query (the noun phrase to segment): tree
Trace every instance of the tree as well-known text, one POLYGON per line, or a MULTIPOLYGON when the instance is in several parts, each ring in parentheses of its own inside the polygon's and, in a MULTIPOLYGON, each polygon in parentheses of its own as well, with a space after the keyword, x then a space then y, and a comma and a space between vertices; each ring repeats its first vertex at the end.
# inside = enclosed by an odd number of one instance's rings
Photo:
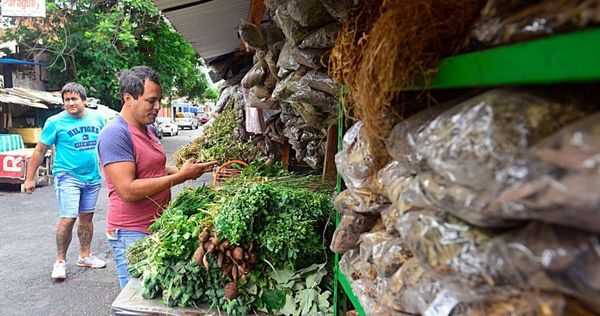
POLYGON ((47 18, 28 18, 16 17, 11 19, 16 28, 6 33, 4 40, 16 40, 26 52, 32 55, 43 53, 48 57, 47 75, 48 89, 59 89, 65 82, 76 80, 90 89, 90 95, 98 98, 105 104, 118 110, 121 104, 118 92, 118 77, 122 71, 136 65, 146 65, 155 69, 160 75, 163 82, 163 91, 166 95, 175 89, 179 95, 186 95, 192 98, 201 97, 208 87, 208 79, 201 70, 204 65, 202 60, 191 44, 176 31, 150 0, 84 0, 68 1, 48 0, 47 5, 47 18))
POLYGON ((210 88, 206 89, 204 94, 201 99, 215 101, 217 100, 219 95, 218 90, 217 88, 213 87, 208 87, 210 88))

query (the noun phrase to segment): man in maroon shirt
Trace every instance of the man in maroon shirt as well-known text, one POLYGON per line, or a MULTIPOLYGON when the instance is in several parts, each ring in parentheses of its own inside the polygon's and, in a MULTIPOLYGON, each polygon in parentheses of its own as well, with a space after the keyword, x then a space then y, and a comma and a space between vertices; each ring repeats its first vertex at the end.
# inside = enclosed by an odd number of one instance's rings
POLYGON ((136 241, 147 236, 149 227, 155 218, 159 217, 170 200, 170 187, 195 178, 212 169, 216 162, 198 163, 192 159, 185 162, 180 169, 166 166, 167 159, 162 145, 158 139, 153 124, 161 105, 162 91, 160 79, 151 67, 139 66, 128 70, 120 79, 120 93, 123 105, 121 113, 99 133, 98 151, 109 194, 109 208, 107 218, 107 236, 112 247, 117 266, 121 289, 126 285, 130 277, 127 272, 126 251, 136 241))

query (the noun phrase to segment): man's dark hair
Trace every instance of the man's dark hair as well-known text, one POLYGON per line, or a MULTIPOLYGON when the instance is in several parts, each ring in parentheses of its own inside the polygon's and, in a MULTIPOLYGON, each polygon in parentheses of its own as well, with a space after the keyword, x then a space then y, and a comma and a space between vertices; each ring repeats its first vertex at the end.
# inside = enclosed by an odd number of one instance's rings
POLYGON ((146 80, 153 82, 159 85, 161 85, 160 79, 157 73, 151 68, 147 66, 135 66, 130 69, 123 74, 120 78, 120 90, 121 102, 124 103, 124 94, 126 93, 130 94, 133 98, 137 100, 144 92, 144 84, 146 80))
POLYGON ((87 97, 86 92, 86 90, 81 84, 73 82, 68 82, 70 83, 65 84, 62 89, 61 92, 61 96, 64 103, 64 94, 67 93, 74 93, 78 94, 83 101, 85 101, 87 97))

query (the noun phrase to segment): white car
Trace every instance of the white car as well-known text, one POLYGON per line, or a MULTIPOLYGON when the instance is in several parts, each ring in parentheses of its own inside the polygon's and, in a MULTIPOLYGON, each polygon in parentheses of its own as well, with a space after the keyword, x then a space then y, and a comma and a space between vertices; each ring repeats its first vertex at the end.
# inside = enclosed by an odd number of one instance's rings
POLYGON ((192 113, 188 113, 186 112, 184 113, 177 113, 176 116, 175 120, 177 124, 180 128, 198 129, 199 124, 198 121, 192 113))
POLYGON ((158 117, 156 118, 156 122, 158 125, 158 129, 160 133, 161 131, 163 135, 167 135, 168 134, 169 136, 178 135, 179 126, 170 118, 168 117, 158 117))

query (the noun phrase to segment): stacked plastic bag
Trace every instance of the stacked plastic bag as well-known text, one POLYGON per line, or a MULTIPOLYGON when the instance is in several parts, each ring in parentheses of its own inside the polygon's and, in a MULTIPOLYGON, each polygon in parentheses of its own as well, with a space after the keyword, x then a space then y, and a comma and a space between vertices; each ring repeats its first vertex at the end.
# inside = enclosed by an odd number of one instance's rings
POLYGON ((388 154, 393 159, 384 166, 387 156, 356 154, 374 150, 360 139, 360 122, 350 129, 344 137, 344 147, 335 160, 348 188, 336 197, 335 206, 344 216, 332 243, 333 250, 344 254, 339 268, 352 280, 353 289, 370 315, 414 314, 435 315, 587 315, 593 312, 600 313, 600 224, 600 127, 599 98, 592 93, 515 89, 494 89, 453 105, 443 105, 430 109, 398 124, 386 142, 388 154), (346 236, 352 231, 352 239, 339 248, 340 235, 346 236))
POLYGON ((334 207, 343 215, 340 224, 335 231, 331 248, 335 252, 342 253, 358 246, 358 240, 361 234, 370 230, 375 224, 381 211, 385 210, 389 205, 389 201, 377 192, 376 185, 376 171, 388 158, 383 148, 378 148, 369 144, 364 136, 363 124, 359 122, 348 130, 343 139, 344 150, 336 154, 335 160, 338 171, 347 185, 347 189, 339 193, 334 200, 334 207))
POLYGON ((241 81, 248 116, 259 116, 246 124, 249 131, 263 133, 271 140, 280 143, 287 140, 294 151, 296 160, 305 163, 316 170, 322 167, 325 154, 327 129, 337 118, 337 87, 327 73, 326 53, 333 47, 338 30, 336 19, 344 19, 350 7, 341 6, 330 1, 312 0, 308 1, 290 0, 282 1, 265 1, 267 12, 272 22, 267 24, 259 25, 243 22, 239 26, 239 35, 247 49, 254 52, 254 64, 241 81), (276 111, 277 118, 269 120, 259 117, 265 111, 276 111))
POLYGON ((468 40, 469 48, 476 48, 499 45, 533 39, 563 32, 571 31, 600 23, 600 3, 596 0, 537 0, 523 1, 501 0, 489 0, 482 11, 480 18, 476 23, 468 40))
MULTIPOLYGON (((528 151, 537 143, 556 132, 562 127, 589 114, 589 100, 588 96, 578 97, 569 93, 554 92, 550 94, 544 92, 534 91, 495 89, 469 99, 439 115, 416 132, 409 136, 411 156, 417 162, 407 167, 419 169, 408 185, 413 187, 414 201, 409 200, 417 206, 428 207, 442 211, 446 211, 474 225, 493 227, 515 226, 515 220, 529 219, 525 214, 517 216, 500 205, 497 198, 505 188, 521 182, 529 174, 531 169, 539 168, 538 164, 529 164, 525 161, 528 151)), ((382 181, 393 181, 397 176, 388 176, 382 172, 382 181)))

